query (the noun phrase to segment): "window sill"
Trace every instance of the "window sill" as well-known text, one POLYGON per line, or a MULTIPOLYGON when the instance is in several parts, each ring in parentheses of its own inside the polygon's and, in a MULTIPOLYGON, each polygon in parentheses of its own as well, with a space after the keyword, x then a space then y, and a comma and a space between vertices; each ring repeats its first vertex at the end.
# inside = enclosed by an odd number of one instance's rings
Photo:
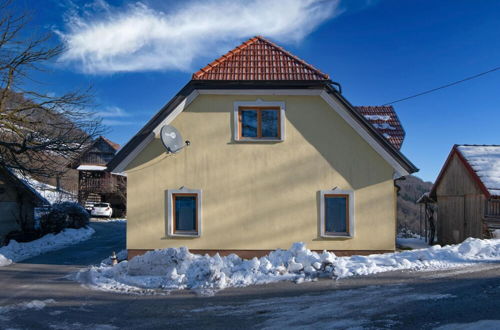
POLYGON ((353 235, 349 233, 325 233, 321 235, 322 238, 331 239, 352 239, 353 237, 353 235))
POLYGON ((244 142, 242 143, 249 142, 282 142, 285 140, 281 138, 240 138, 233 141, 238 142, 244 142))
POLYGON ((195 232, 192 233, 188 232, 183 233, 177 232, 175 233, 171 233, 170 232, 169 237, 178 237, 191 238, 195 238, 200 237, 200 234, 195 232))

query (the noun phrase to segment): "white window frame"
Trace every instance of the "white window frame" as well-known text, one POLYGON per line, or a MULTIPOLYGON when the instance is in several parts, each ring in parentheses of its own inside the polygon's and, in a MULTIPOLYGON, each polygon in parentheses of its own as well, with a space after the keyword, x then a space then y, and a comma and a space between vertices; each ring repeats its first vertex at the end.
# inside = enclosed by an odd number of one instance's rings
POLYGON ((285 140, 285 102, 277 101, 264 101, 260 99, 255 100, 257 101, 240 101, 234 102, 233 107, 233 140, 239 142, 281 142, 285 140), (240 138, 239 129, 239 109, 242 107, 252 107, 261 108, 266 107, 275 108, 279 108, 280 114, 280 138, 240 138))
POLYGON ((332 190, 320 190, 320 231, 321 237, 326 238, 353 238, 355 233, 355 229, 354 197, 354 190, 346 190, 334 189, 332 190), (326 214, 325 209, 325 195, 348 195, 348 214, 348 218, 349 230, 346 234, 336 233, 332 234, 325 231, 326 224, 325 219, 326 214))
POLYGON ((171 190, 173 189, 167 190, 167 228, 168 236, 173 237, 200 237, 202 232, 202 190, 198 189, 190 189, 182 187, 183 188, 171 190), (173 213, 173 196, 176 194, 197 194, 197 229, 198 229, 196 233, 174 233, 174 226, 175 216, 173 213))

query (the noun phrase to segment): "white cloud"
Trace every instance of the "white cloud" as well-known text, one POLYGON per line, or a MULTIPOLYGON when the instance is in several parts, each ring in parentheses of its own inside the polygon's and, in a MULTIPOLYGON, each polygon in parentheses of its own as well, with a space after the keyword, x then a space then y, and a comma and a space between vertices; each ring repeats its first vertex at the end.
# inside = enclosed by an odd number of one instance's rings
POLYGON ((120 126, 133 125, 138 122, 134 120, 131 120, 132 115, 121 108, 116 106, 106 106, 103 110, 96 112, 94 115, 102 120, 102 124, 108 126, 120 126))
POLYGON ((73 65, 79 70, 89 73, 105 73, 162 70, 190 70, 194 60, 203 57, 209 60, 232 48, 244 39, 256 35, 263 35, 282 43, 297 43, 328 19, 338 14, 338 0, 210 0, 206 1, 196 0, 187 1, 174 7, 169 3, 167 9, 144 4, 139 2, 122 8, 113 7, 103 0, 99 0, 79 13, 73 9, 69 14, 64 31, 58 31, 68 50, 61 56, 61 61, 73 65))
POLYGON ((115 106, 108 106, 103 109, 95 114, 95 115, 102 118, 119 118, 128 117, 131 115, 119 107, 115 106))

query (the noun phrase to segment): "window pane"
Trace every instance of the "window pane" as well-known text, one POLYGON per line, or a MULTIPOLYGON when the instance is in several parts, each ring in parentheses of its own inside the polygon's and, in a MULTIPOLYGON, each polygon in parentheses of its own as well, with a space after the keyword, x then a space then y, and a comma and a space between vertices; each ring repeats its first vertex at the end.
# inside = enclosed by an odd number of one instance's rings
POLYGON ((196 206, 197 208, 196 196, 181 196, 177 195, 175 198, 175 229, 178 231, 196 231, 196 206))
POLYGON ((343 233, 347 232, 347 216, 346 212, 347 208, 347 197, 337 196, 325 196, 325 232, 330 232, 343 233))
POLYGON ((278 111, 276 110, 263 110, 261 111, 262 121, 262 137, 279 137, 278 134, 278 123, 278 111))
POLYGON ((257 111, 253 110, 243 110, 245 111, 241 111, 241 125, 242 129, 241 136, 244 137, 257 137, 257 128, 258 126, 257 111))

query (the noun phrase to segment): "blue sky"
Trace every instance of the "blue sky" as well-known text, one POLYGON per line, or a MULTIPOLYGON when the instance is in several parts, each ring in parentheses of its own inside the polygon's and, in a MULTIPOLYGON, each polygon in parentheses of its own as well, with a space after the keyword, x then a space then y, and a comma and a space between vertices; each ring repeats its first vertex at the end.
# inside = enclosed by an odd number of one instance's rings
MULTIPOLYGON (((18 7, 29 9, 33 15, 31 31, 57 31, 59 40, 68 45, 68 52, 46 72, 36 77, 45 83, 37 87, 54 94, 92 85, 96 102, 95 111, 100 112, 109 128, 108 137, 121 144, 126 143, 190 78, 192 73, 241 42, 255 35, 264 35, 328 74, 342 85, 344 95, 353 105, 379 105, 482 72, 500 66, 500 0, 423 0, 335 1, 313 0, 303 1, 291 0, 284 6, 262 0, 246 2, 222 0, 196 1, 145 1, 141 2, 107 1, 24 1, 17 2, 18 7), (257 11, 265 14, 255 16, 257 11)), ((407 133, 402 152, 422 170, 416 175, 433 182, 454 143, 485 144, 500 144, 500 70, 474 80, 410 100, 394 104, 407 133)))

